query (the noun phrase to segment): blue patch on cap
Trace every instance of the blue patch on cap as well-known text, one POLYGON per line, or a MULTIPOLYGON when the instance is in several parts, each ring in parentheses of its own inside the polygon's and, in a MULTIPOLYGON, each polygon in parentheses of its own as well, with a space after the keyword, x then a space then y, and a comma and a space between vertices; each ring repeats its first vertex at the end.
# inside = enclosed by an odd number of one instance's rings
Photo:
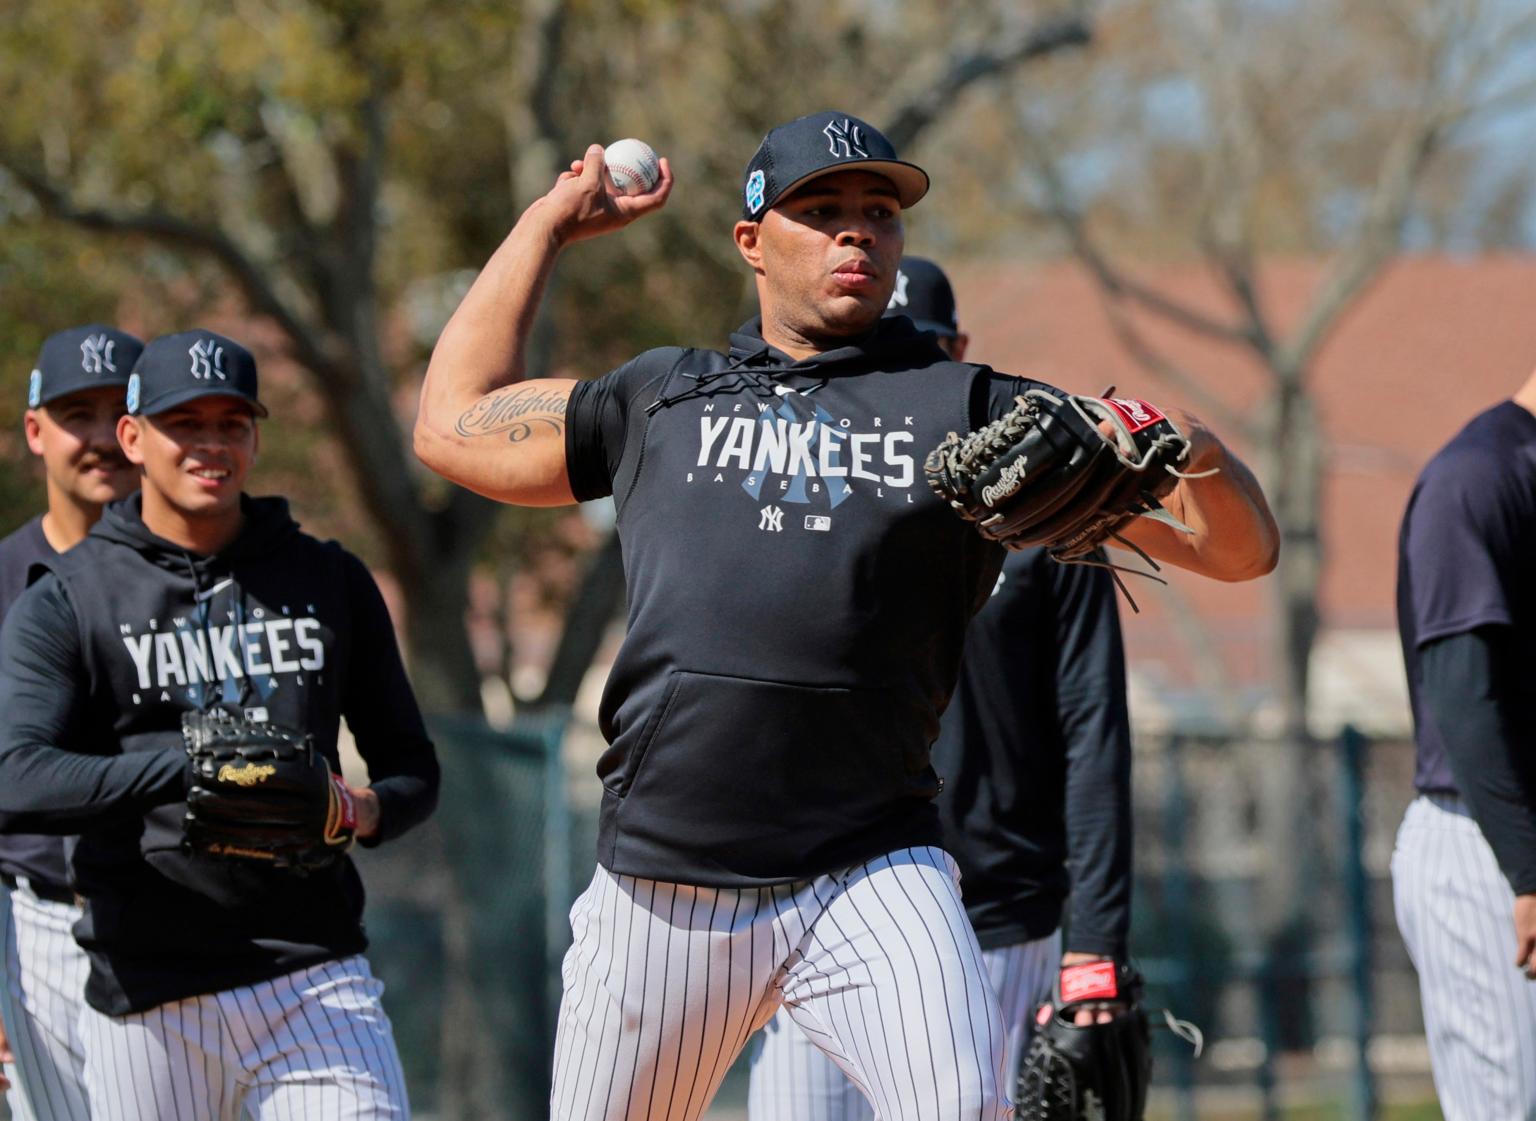
POLYGON ((42 376, 40 369, 33 369, 30 375, 28 397, 28 407, 35 408, 41 404, 42 376))
POLYGON ((745 189, 745 200, 750 212, 756 214, 762 207, 764 202, 765 176, 763 169, 759 169, 754 171, 748 179, 745 189))
POLYGON ((130 414, 136 414, 140 405, 141 387, 141 382, 139 373, 132 373, 130 377, 126 392, 126 411, 130 414))

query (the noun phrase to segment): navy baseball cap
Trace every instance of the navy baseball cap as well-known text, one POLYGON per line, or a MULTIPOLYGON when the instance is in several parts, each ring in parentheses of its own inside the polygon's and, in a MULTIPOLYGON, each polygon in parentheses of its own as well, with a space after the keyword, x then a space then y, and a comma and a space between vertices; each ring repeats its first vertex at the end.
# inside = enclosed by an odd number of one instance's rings
POLYGON ((911 207, 929 191, 929 177, 919 166, 900 160, 888 138, 866 122, 844 113, 825 110, 773 128, 765 137, 746 168, 743 187, 743 213, 746 220, 758 221, 778 200, 801 185, 821 175, 856 167, 885 176, 895 185, 902 207, 911 207))
POLYGON ((196 398, 212 396, 236 397, 247 402, 257 416, 266 417, 269 411, 259 402, 256 360, 246 348, 222 335, 203 329, 194 330, 156 338, 144 348, 128 382, 127 411, 130 415, 152 416, 196 398))
POLYGON ((931 331, 943 337, 953 337, 959 334, 955 296, 950 281, 939 266, 926 258, 907 256, 901 259, 896 285, 886 312, 886 317, 904 315, 911 319, 920 330, 931 331))
POLYGON ((144 348, 143 342, 127 332, 99 324, 92 324, 58 331, 45 340, 29 380, 27 406, 34 409, 73 392, 104 387, 127 387, 132 369, 144 348))

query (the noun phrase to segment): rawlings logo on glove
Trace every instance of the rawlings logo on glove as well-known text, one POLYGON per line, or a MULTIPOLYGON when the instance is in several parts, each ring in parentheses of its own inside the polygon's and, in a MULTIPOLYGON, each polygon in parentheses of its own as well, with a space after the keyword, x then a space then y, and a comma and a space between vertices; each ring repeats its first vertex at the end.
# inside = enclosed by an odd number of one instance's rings
MULTIPOLYGON (((1134 969, 1105 959, 1061 968, 1050 1003, 1041 1005, 1036 1014, 1037 1030, 1020 1061, 1014 1091, 1015 1121, 1142 1121, 1151 1073, 1150 1020, 1141 1005, 1142 979, 1134 969), (1094 1022, 1077 1023, 1077 1012, 1091 1008, 1094 1022), (1109 1018, 1097 1022, 1106 1010, 1109 1018)), ((1163 1011, 1168 1028, 1193 1045, 1197 1058, 1203 1045, 1199 1029, 1163 1011)))
POLYGON ((305 734, 277 725, 249 721, 244 715, 218 710, 183 714, 183 742, 188 755, 187 800, 183 844, 189 851, 209 856, 256 861, 301 872, 325 866, 352 843, 358 820, 355 798, 341 777, 332 773, 324 757, 305 734))

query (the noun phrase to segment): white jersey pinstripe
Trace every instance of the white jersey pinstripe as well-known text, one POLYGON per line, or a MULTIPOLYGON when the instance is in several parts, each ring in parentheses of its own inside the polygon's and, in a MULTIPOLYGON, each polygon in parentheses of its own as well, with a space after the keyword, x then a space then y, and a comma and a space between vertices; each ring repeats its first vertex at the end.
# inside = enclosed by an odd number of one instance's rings
POLYGON ((1433 1075, 1445 1121, 1536 1121, 1536 982, 1529 982, 1515 966, 1514 895, 1481 831, 1460 798, 1426 794, 1408 806, 1391 861, 1397 922, 1418 974, 1433 1075))
POLYGON ((389 1021, 380 1003, 382 988, 363 957, 357 956, 320 964, 256 984, 167 1003, 140 1013, 109 1017, 86 1007, 80 1024, 86 1050, 86 1080, 93 1121, 335 1121, 404 1121, 409 1115, 405 1085, 389 1021))
POLYGON ((83 1077, 84 1056, 77 1025, 89 966, 86 956, 73 939, 72 928, 81 915, 78 906, 39 898, 24 879, 12 890, 0 889, 0 931, 3 935, 4 956, 0 964, 0 1015, 6 1025, 16 1063, 7 1072, 14 1084, 5 1097, 14 1121, 85 1121, 88 1115, 83 1077))
POLYGON ((1007 1113, 1001 1086, 1006 1047, 1002 1019, 958 892, 956 866, 940 849, 927 847, 901 850, 840 872, 775 887, 740 889, 696 887, 615 875, 602 868, 572 910, 573 944, 564 962, 551 1115, 563 1121, 692 1121, 701 1116, 748 1038, 784 1004, 793 1020, 875 1104, 884 1121, 1000 1121, 1007 1113))
MULTIPOLYGON (((752 1054, 748 1109, 750 1121, 875 1121, 875 1112, 857 1088, 795 1025, 787 1010, 782 1008, 756 1038, 752 1054)), ((990 981, 997 994, 1008 1031, 1007 1072, 1009 1084, 1034 1027, 1033 1011, 1046 999, 1061 956, 1061 936, 1059 930, 1042 939, 983 951, 983 959, 990 981)))

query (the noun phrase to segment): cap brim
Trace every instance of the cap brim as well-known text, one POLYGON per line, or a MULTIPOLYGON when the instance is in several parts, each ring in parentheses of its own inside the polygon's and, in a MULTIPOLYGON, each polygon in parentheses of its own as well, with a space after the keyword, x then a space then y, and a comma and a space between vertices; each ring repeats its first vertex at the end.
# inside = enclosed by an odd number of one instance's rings
POLYGON ((128 380, 125 376, 121 381, 115 380, 102 380, 91 383, 67 387, 47 394, 39 398, 37 407, 41 407, 73 395, 101 389, 114 389, 126 392, 128 380))
POLYGON ((929 189, 930 181, 926 172, 915 164, 899 161, 869 159, 844 161, 812 172, 792 182, 782 189, 764 209, 770 209, 807 183, 828 175, 851 170, 859 170, 881 175, 891 180, 897 190, 898 198, 903 209, 913 206, 925 196, 929 189))
POLYGON ((188 401, 209 397, 229 397, 241 401, 250 407, 254 415, 260 418, 266 418, 269 414, 265 406, 237 390, 230 388, 225 389, 193 387, 176 391, 141 408, 135 415, 146 416, 158 415, 188 401))

